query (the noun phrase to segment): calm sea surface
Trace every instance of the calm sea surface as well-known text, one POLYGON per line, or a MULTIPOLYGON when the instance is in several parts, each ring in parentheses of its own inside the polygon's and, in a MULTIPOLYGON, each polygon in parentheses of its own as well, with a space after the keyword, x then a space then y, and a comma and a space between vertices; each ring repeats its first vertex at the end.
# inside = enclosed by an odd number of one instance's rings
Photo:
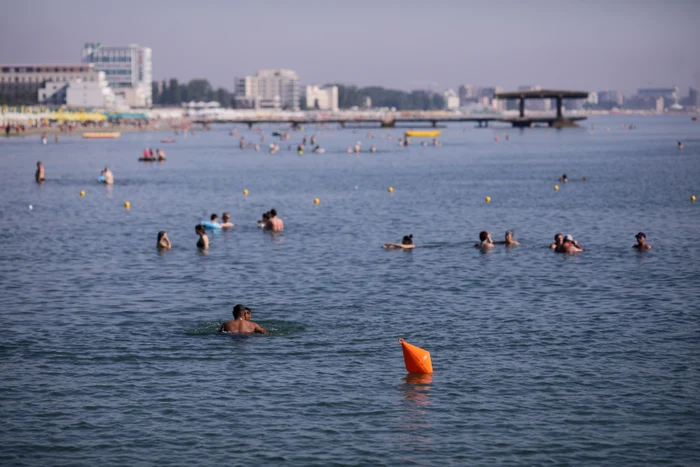
MULTIPOLYGON (((395 145, 403 130, 377 130, 370 141, 367 130, 300 130, 276 155, 240 149, 224 126, 164 145, 158 142, 168 133, 123 134, 118 141, 87 141, 75 136, 42 147, 38 137, 0 139, 0 373, 0 465, 525 465, 699 465, 700 461, 700 204, 688 201, 692 193, 700 197, 700 123, 686 117, 594 117, 581 129, 476 129, 467 124, 444 128, 441 148, 395 145), (253 308, 253 319, 271 332, 267 337, 230 338, 215 333, 237 302, 253 308), (195 223, 229 210, 236 225, 231 231, 212 235, 210 252, 196 250, 195 223), (406 373, 398 337, 431 351, 435 374, 421 377, 406 373), (481 230, 490 230, 498 241, 509 228, 523 244, 510 249, 500 246, 485 253, 473 247, 481 230), (586 251, 566 258, 547 249, 556 232, 573 234, 586 251), (275 237, 256 228, 262 212, 275 207, 285 223, 285 232, 275 237), (314 133, 328 152, 299 156, 286 148, 314 133), (137 162, 144 147, 165 148, 169 159, 163 164, 137 162), (409 252, 381 249, 411 232, 419 248, 409 252), (158 230, 167 230, 174 249, 159 254, 155 246, 158 230), (637 232, 644 231, 653 250, 641 253, 631 249, 637 232), (96 179, 106 164, 115 173, 114 187, 104 187, 96 179), (378 153, 345 154, 355 141, 378 147, 378 153), (37 159, 45 164, 47 181, 42 187, 32 181, 37 159), (572 182, 556 182, 563 172, 572 182)), ((259 133, 240 127, 247 141, 261 142, 259 133)), ((263 127, 266 146, 276 127, 263 127)))

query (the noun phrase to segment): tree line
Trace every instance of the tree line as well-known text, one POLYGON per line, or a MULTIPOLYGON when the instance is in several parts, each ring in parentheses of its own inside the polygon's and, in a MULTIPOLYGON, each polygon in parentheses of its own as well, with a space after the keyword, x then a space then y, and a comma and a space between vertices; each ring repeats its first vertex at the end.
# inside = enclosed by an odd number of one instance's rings
MULTIPOLYGON (((431 91, 423 90, 416 90, 408 92, 375 86, 360 88, 353 85, 334 84, 338 89, 339 108, 344 109, 364 106, 366 97, 370 97, 373 107, 393 107, 399 110, 440 110, 444 108, 445 102, 442 95, 431 91)), ((154 105, 177 106, 184 102, 195 101, 202 101, 206 102, 215 101, 220 103, 222 107, 235 108, 234 95, 226 89, 221 87, 215 90, 206 79, 195 79, 185 83, 179 83, 177 79, 171 79, 161 84, 154 81, 152 100, 154 105)), ((305 94, 302 90, 301 103, 302 110, 313 109, 313 103, 306 103, 305 94)))
POLYGON ((409 92, 384 88, 376 86, 361 88, 354 86, 348 86, 340 84, 332 84, 338 87, 338 101, 339 108, 363 107, 365 103, 365 98, 369 97, 371 100, 372 107, 393 107, 399 110, 440 110, 444 109, 445 102, 443 96, 440 94, 425 90, 416 90, 409 92))
POLYGON ((216 101, 223 107, 233 107, 233 95, 229 91, 222 87, 215 90, 207 79, 196 79, 192 80, 187 83, 179 83, 177 79, 169 79, 171 80, 162 82, 162 88, 160 82, 153 82, 152 87, 152 101, 154 105, 173 106, 180 106, 183 102, 196 101, 202 101, 207 102, 216 101))

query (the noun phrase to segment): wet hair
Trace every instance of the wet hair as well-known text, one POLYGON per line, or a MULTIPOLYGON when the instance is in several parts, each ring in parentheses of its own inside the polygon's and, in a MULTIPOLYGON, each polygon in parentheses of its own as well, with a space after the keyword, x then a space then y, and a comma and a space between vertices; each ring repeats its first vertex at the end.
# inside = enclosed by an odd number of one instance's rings
POLYGON ((563 173, 562 178, 568 178, 566 174, 564 174, 563 173))
POLYGON ((512 230, 508 230, 505 232, 505 236, 511 235, 509 236, 514 236, 514 232, 512 230))
POLYGON ((269 211, 269 212, 270 217, 273 218, 271 217, 275 217, 277 216, 277 212, 274 208, 269 211))
POLYGON ((488 238, 489 234, 487 231, 481 231, 479 235, 479 237, 480 241, 484 241, 488 238))
POLYGON ((213 221, 218 218, 218 215, 217 214, 213 214, 210 216, 210 220, 213 221))
POLYGON ((37 166, 42 165, 42 162, 41 161, 37 161, 37 166))
POLYGON ((235 319, 237 319, 243 316, 248 309, 244 306, 240 304, 238 304, 234 306, 233 311, 233 315, 235 319))
POLYGON ((222 215, 223 218, 229 218, 230 220, 230 213, 226 212, 223 212, 222 215))
POLYGON ((166 233, 165 231, 159 231, 158 234, 158 242, 160 242, 163 237, 164 235, 165 237, 166 233))
POLYGON ((413 244, 413 240, 412 242, 413 235, 411 234, 408 235, 403 237, 402 242, 403 245, 411 245, 413 244))
POLYGON ((197 224, 195 227, 195 231, 204 233, 205 231, 205 229, 203 225, 201 224, 197 224))
POLYGON ((554 235, 555 242, 557 239, 557 237, 561 237, 562 241, 564 236, 562 233, 558 233, 554 235))

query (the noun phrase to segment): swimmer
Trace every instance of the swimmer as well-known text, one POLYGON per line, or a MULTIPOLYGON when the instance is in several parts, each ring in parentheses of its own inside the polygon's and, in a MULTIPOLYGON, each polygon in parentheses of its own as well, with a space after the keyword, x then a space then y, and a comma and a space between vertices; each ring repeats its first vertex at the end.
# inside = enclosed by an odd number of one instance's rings
POLYGON ((263 228, 266 226, 267 222, 269 219, 269 212, 266 212, 262 214, 262 219, 258 221, 257 222, 259 228, 263 228))
POLYGON ((240 149, 244 149, 245 147, 245 139, 242 135, 239 141, 239 147, 240 149))
POLYGON ((214 213, 210 217, 210 223, 220 227, 221 226, 218 221, 218 215, 214 213))
POLYGON ((164 152, 160 149, 157 149, 156 152, 158 161, 164 161, 166 160, 166 156, 164 152))
POLYGON ((475 243, 475 247, 485 249, 489 249, 494 247, 493 242, 491 238, 491 233, 486 231, 481 231, 479 235, 480 242, 476 244, 475 243))
POLYGON ((577 243, 570 234, 564 236, 562 244, 554 251, 558 253, 569 254, 580 252, 584 250, 580 247, 579 247, 577 243))
POLYGON ((679 140, 677 144, 678 148, 679 149, 683 149, 684 147, 683 143, 680 141, 679 140))
POLYGON ((275 232, 279 232, 284 230, 284 225, 282 219, 277 217, 277 212, 274 208, 269 211, 269 219, 265 225, 265 229, 275 232))
POLYGON ((438 139, 436 138, 434 138, 433 141, 433 146, 437 147, 440 146, 440 143, 438 139))
POLYGON ((637 244, 633 245, 633 249, 634 248, 640 251, 652 249, 651 245, 646 243, 646 236, 643 232, 639 232, 635 237, 637 240, 637 244))
POLYGON ((325 153, 325 149, 317 145, 314 149, 313 152, 316 153, 325 153))
POLYGON ((113 174, 109 168, 105 166, 105 168, 101 173, 102 177, 104 178, 103 183, 110 185, 114 183, 114 179, 113 174))
POLYGON ((260 148, 259 144, 256 143, 254 146, 254 150, 257 152, 259 152, 260 148))
POLYGON ((352 153, 353 151, 352 147, 350 146, 349 146, 346 151, 348 153, 352 153))
POLYGON ((45 180, 45 173, 43 163, 39 161, 36 163, 37 169, 35 173, 35 178, 36 182, 42 184, 45 180))
POLYGON ((158 234, 157 246, 158 250, 169 249, 171 249, 171 244, 166 232, 161 230, 158 234))
POLYGON ((42 144, 45 145, 47 144, 47 135, 44 131, 44 133, 42 133, 41 140, 42 144))
POLYGON ((59 142, 59 136, 60 135, 56 134, 54 140, 55 144, 58 144, 59 142))
POLYGON ((233 309, 232 313, 234 318, 233 320, 229 320, 222 323, 219 329, 219 333, 242 334, 253 334, 253 333, 268 334, 262 327, 246 318, 246 312, 251 312, 250 309, 238 303, 233 309))
POLYGON ((505 241, 493 242, 493 244, 503 244, 507 246, 512 246, 521 244, 513 239, 514 233, 512 230, 508 230, 505 234, 505 241))
POLYGON ((353 149, 355 153, 359 153, 361 149, 360 143, 359 141, 354 145, 354 149, 353 149))
POLYGON ((235 223, 234 225, 230 220, 230 213, 226 212, 222 213, 222 218, 223 222, 219 225, 223 228, 226 229, 234 227, 235 223))
POLYGON ((311 140, 310 138, 310 143, 311 145, 315 145, 317 144, 317 140, 315 135, 312 135, 311 140))
POLYGON ((376 153, 377 149, 375 145, 372 145, 370 148, 370 152, 372 153, 376 153))
POLYGON ((204 226, 201 224, 195 225, 195 232, 199 237, 197 244, 198 249, 208 249, 209 245, 209 240, 207 235, 206 235, 204 226))
POLYGON ((554 249, 555 250, 559 248, 562 244, 564 235, 560 233, 556 233, 554 237, 555 242, 550 245, 550 249, 554 249))
POLYGON ((408 235, 403 237, 401 244, 393 243, 386 243, 381 247, 388 249, 412 249, 416 247, 413 243, 413 238, 412 233, 408 235))
POLYGON ((568 179, 566 174, 563 174, 561 178, 560 176, 559 182, 566 183, 568 182, 568 179))

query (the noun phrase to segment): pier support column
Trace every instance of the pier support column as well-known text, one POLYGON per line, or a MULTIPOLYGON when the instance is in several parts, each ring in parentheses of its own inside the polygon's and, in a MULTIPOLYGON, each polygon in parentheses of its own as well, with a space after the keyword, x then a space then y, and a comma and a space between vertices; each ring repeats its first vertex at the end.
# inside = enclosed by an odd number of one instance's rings
POLYGON ((433 128, 437 128, 438 125, 436 124, 439 123, 435 120, 432 121, 432 126, 433 128))
POLYGON ((556 99, 557 115, 557 119, 562 119, 562 104, 563 100, 561 96, 558 96, 556 99))
POLYGON ((392 120, 383 120, 381 123, 381 128, 395 128, 395 120, 391 119, 392 120))
POLYGON ((520 99, 519 97, 519 114, 520 118, 524 118, 525 103, 525 99, 521 97, 520 99))
POLYGON ((246 122, 248 126, 249 129, 252 130, 254 125, 254 122, 246 122))

